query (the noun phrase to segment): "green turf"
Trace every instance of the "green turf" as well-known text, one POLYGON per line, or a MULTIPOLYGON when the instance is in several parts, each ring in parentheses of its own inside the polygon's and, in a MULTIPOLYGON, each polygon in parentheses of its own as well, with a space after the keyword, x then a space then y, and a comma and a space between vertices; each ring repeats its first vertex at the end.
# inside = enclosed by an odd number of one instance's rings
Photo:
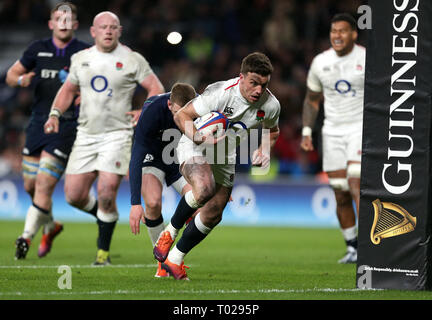
POLYGON ((91 267, 96 251, 96 224, 66 223, 64 232, 56 239, 51 253, 46 258, 37 258, 37 248, 40 238, 40 234, 34 239, 33 244, 25 260, 14 261, 14 239, 22 232, 23 222, 0 221, 0 299, 95 299, 210 300, 239 300, 344 299, 432 299, 432 292, 421 291, 373 290, 355 290, 355 265, 340 265, 335 262, 343 255, 345 250, 340 231, 336 229, 280 228, 274 227, 237 227, 219 226, 198 246, 186 258, 185 263, 189 266, 188 275, 191 281, 179 281, 153 278, 156 268, 147 231, 143 225, 140 236, 133 236, 127 224, 119 224, 116 228, 111 249, 112 267, 91 267), (72 289, 59 289, 58 280, 61 275, 56 268, 61 265, 69 265, 72 271, 72 289))

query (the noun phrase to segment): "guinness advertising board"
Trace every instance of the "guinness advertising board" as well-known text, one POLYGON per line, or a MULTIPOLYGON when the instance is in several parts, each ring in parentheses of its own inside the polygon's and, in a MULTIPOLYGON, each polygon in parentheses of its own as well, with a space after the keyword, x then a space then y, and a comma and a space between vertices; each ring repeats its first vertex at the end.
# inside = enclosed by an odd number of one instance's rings
POLYGON ((362 158, 361 187, 359 221, 359 241, 357 271, 357 287, 410 290, 431 289, 430 229, 431 219, 431 145, 432 41, 432 0, 375 0, 369 2, 372 14, 372 28, 367 31, 367 41, 362 158))

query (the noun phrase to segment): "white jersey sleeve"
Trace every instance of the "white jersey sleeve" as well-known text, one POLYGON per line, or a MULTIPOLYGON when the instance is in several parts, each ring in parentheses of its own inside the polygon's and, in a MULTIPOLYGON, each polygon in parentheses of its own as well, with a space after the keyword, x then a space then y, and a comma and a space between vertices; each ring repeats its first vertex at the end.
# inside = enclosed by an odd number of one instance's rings
POLYGON ((79 79, 77 73, 78 66, 77 68, 78 63, 77 60, 78 60, 77 56, 79 52, 74 54, 71 57, 71 63, 67 80, 73 84, 79 86, 79 79))
POLYGON ((148 62, 142 55, 137 52, 132 52, 131 55, 133 59, 136 59, 136 64, 137 68, 135 74, 135 80, 139 83, 140 83, 149 75, 153 73, 153 72, 148 62))
POLYGON ((319 78, 318 73, 318 65, 317 58, 315 57, 312 62, 307 78, 307 87, 311 90, 315 92, 322 92, 322 84, 319 78))

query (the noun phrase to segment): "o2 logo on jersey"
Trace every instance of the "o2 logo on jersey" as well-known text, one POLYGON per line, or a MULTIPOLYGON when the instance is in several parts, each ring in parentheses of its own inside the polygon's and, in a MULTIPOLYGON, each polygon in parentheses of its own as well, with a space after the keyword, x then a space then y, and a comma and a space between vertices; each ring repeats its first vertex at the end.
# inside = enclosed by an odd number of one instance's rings
POLYGON ((352 85, 346 80, 338 80, 335 84, 335 89, 338 93, 342 94, 346 94, 351 93, 353 98, 356 94, 356 90, 352 88, 352 85))
POLYGON ((101 75, 95 75, 91 80, 91 86, 93 90, 99 93, 103 92, 106 90, 108 91, 107 96, 112 97, 112 89, 108 88, 108 81, 106 77, 101 75))

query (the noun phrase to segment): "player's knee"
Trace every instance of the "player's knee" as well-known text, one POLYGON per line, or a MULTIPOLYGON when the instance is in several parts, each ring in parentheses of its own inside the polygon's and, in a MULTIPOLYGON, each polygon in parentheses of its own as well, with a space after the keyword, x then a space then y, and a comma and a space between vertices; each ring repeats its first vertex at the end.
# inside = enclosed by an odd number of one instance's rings
POLYGON ((161 198, 157 197, 156 198, 146 199, 145 204, 146 208, 146 212, 153 213, 157 212, 160 213, 161 211, 162 206, 162 202, 161 198))
POLYGON ((335 190, 335 196, 336 202, 338 207, 352 207, 352 199, 351 194, 349 191, 341 190, 335 190))
POLYGON ((99 206, 103 211, 107 212, 111 211, 115 209, 115 195, 113 196, 108 195, 110 194, 103 194, 98 196, 98 200, 99 206))
POLYGON ((211 199, 214 195, 216 191, 215 185, 213 184, 205 184, 207 185, 202 185, 195 189, 197 189, 196 195, 197 193, 196 201, 201 204, 204 204, 211 199))
POLYGON ((31 178, 33 179, 24 178, 24 190, 33 198, 35 190, 35 179, 31 178))
POLYGON ((86 204, 87 196, 89 194, 85 194, 79 190, 80 189, 76 187, 72 188, 66 184, 64 190, 65 194, 65 198, 68 203, 72 206, 79 208, 83 207, 86 204))

